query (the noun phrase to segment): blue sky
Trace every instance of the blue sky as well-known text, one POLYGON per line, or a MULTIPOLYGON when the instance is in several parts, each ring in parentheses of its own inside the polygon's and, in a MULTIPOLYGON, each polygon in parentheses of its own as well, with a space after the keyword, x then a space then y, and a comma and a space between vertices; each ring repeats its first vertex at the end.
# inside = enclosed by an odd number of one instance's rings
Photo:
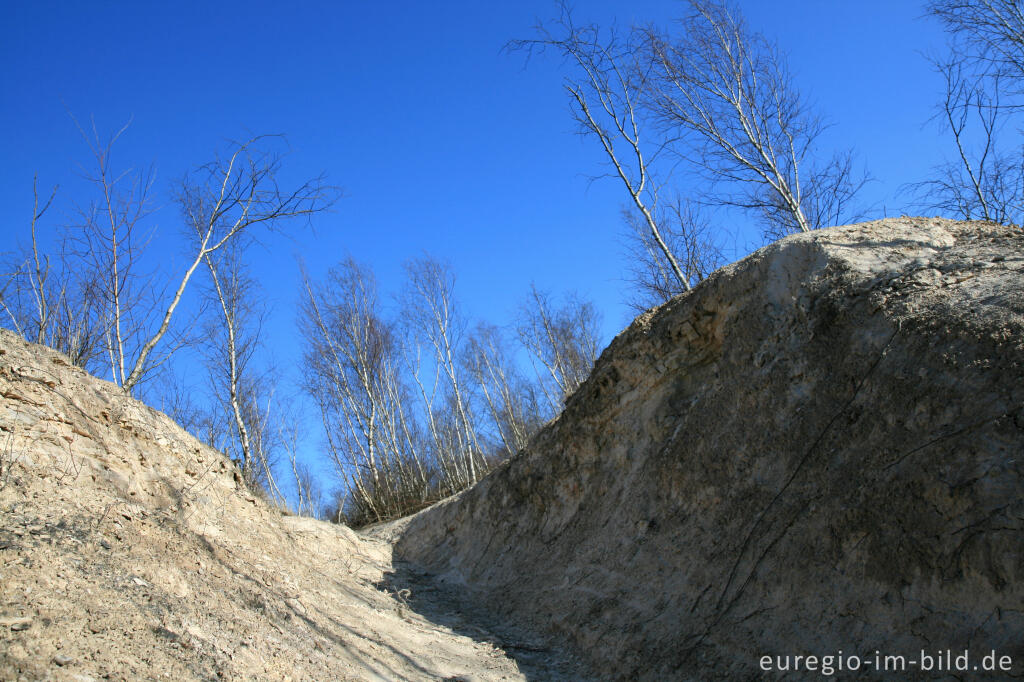
MULTIPOLYGON (((115 165, 156 167, 159 211, 151 218, 169 244, 179 224, 165 190, 188 169, 209 160, 225 141, 265 133, 285 133, 292 151, 285 164, 285 178, 302 179, 322 172, 345 193, 331 214, 317 218, 315 232, 301 231, 251 255, 274 310, 267 337, 285 366, 298 357, 293 308, 298 294, 296 254, 318 275, 347 254, 374 267, 386 292, 400 285, 402 261, 427 251, 451 262, 458 276, 458 294, 469 316, 506 324, 532 281, 555 292, 574 290, 594 300, 604 312, 606 341, 628 322, 620 209, 627 199, 614 180, 589 180, 603 171, 598 148, 574 134, 557 58, 525 59, 501 51, 509 39, 531 37, 532 24, 558 14, 551 0, 416 2, 0 2, 0 125, 5 132, 0 170, 0 199, 6 207, 0 250, 11 250, 27 233, 33 174, 43 187, 61 184, 50 224, 66 220, 87 189, 78 169, 90 156, 68 113, 108 134, 132 118, 133 123, 116 150, 115 165)), ((897 193, 903 183, 923 179, 947 150, 936 127, 927 125, 942 86, 920 53, 942 49, 943 36, 914 0, 746 0, 739 3, 751 25, 779 43, 801 88, 832 124, 824 144, 851 148, 875 179, 862 196, 872 218, 909 212, 910 199, 897 193)), ((580 1, 574 4, 578 21, 666 24, 683 9, 676 0, 580 1)), ((757 230, 735 215, 728 217, 737 257, 760 244, 757 230)))
MULTIPOLYGON (((522 2, 270 3, 5 2, 3 11, 0 125, 7 131, 0 177, 0 198, 9 209, 2 230, 8 244, 24 231, 33 173, 44 186, 61 183, 59 210, 66 210, 83 183, 76 181, 77 165, 88 163, 88 152, 68 115, 95 119, 102 133, 134 120, 117 151, 123 165, 155 164, 159 191, 193 165, 207 161, 223 141, 257 133, 286 133, 293 151, 285 170, 296 177, 325 172, 346 194, 334 213, 318 220, 316 234, 300 233, 296 242, 259 256, 275 300, 288 307, 295 291, 291 250, 301 252, 316 273, 347 252, 374 265, 386 286, 398 279, 400 262, 425 250, 452 261, 471 312, 501 320, 509 316, 533 278, 546 289, 574 288, 603 304, 610 334, 624 324, 620 208, 626 198, 613 180, 588 181, 603 170, 597 149, 572 133, 557 59, 525 60, 500 50, 507 39, 530 36, 533 22, 556 14, 553 1, 522 2)), ((876 179, 865 195, 875 214, 901 212, 908 200, 895 194, 900 184, 925 176, 943 143, 934 128, 921 129, 931 113, 940 85, 918 52, 941 47, 941 37, 916 2, 761 1, 740 3, 750 23, 780 43, 802 88, 833 124, 828 141, 851 147, 876 179)), ((578 2, 575 15, 598 23, 669 22, 681 5, 673 0, 628 2, 578 2)), ((153 216, 162 231, 173 229, 177 217, 171 207, 153 216)), ((755 231, 739 247, 757 245, 755 231)))

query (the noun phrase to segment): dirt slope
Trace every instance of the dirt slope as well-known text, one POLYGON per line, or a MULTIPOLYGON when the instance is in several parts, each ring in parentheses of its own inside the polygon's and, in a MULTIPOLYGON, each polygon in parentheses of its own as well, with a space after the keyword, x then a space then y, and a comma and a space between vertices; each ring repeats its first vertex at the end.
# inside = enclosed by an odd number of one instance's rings
MULTIPOLYGON (((0 330, 0 599, 0 680, 198 679, 207 680, 521 680, 535 670, 569 671, 554 652, 532 644, 528 637, 507 628, 490 629, 449 607, 448 595, 436 591, 429 620, 407 608, 405 594, 389 588, 385 578, 393 572, 390 546, 335 525, 281 515, 241 489, 234 465, 183 432, 166 417, 121 394, 115 387, 68 365, 61 355, 0 330)), ((418 589, 421 604, 431 592, 418 589)))
POLYGON ((640 317, 605 350, 590 378, 532 444, 477 486, 388 529, 399 537, 395 557, 430 573, 510 619, 571 643, 601 677, 612 679, 748 679, 759 675, 762 655, 916 654, 922 649, 1012 655, 1015 676, 1024 670, 1024 232, 992 225, 906 217, 790 237, 716 273, 692 292, 640 317))

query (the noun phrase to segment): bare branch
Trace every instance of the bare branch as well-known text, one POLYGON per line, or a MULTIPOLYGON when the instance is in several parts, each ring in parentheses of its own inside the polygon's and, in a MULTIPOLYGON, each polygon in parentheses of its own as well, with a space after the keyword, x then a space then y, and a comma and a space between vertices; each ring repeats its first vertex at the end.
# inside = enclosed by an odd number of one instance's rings
POLYGON ((1024 79, 1024 16, 1020 3, 1013 0, 936 0, 928 5, 929 13, 939 19, 949 34, 948 54, 942 58, 931 58, 932 64, 943 77, 945 91, 937 119, 952 141, 956 157, 934 169, 933 178, 904 187, 916 195, 920 205, 963 219, 979 219, 1008 224, 1020 224, 1024 219, 1024 149, 1016 133, 1003 134, 1021 110, 1024 79))
POLYGON ((553 410, 560 411, 565 401, 589 375, 598 354, 598 330, 601 317, 592 304, 573 295, 568 296, 560 308, 553 307, 548 294, 531 285, 530 296, 520 309, 516 329, 520 342, 529 352, 537 370, 539 378, 553 410))
POLYGON ((348 259, 329 271, 325 285, 315 285, 305 273, 300 325, 304 341, 304 388, 319 405, 327 435, 329 449, 339 475, 346 481, 350 506, 348 517, 358 523, 387 520, 424 505, 431 494, 430 475, 422 459, 416 431, 409 415, 407 393, 398 374, 398 346, 394 330, 379 314, 375 281, 371 271, 348 259))
POLYGON ((167 332, 172 318, 194 273, 204 260, 229 242, 257 226, 264 225, 272 229, 289 219, 311 216, 328 209, 336 197, 336 191, 324 183, 322 177, 305 182, 294 190, 282 191, 276 180, 280 165, 280 156, 260 148, 268 136, 254 138, 235 146, 227 161, 216 160, 182 179, 177 198, 187 225, 194 238, 194 255, 164 311, 159 326, 141 346, 130 372, 121 385, 129 393, 142 377, 151 353, 167 332))
POLYGON ((628 192, 632 203, 645 221, 652 242, 659 247, 661 255, 683 289, 690 289, 690 282, 663 238, 661 227, 655 219, 658 186, 651 176, 652 163, 660 150, 655 144, 648 154, 648 144, 642 136, 639 98, 643 79, 642 67, 634 62, 635 47, 628 42, 620 44, 613 30, 602 40, 601 32, 594 26, 575 27, 568 6, 562 2, 560 19, 553 22, 558 36, 542 25, 536 28, 539 37, 535 39, 511 41, 505 48, 531 54, 534 50, 555 49, 573 64, 579 75, 579 80, 566 78, 564 86, 573 104, 573 116, 583 134, 597 139, 608 161, 628 192))
MULTIPOLYGON (((688 281, 696 284, 726 262, 725 258, 715 239, 715 231, 701 212, 700 206, 677 195, 672 201, 664 204, 659 222, 665 227, 664 236, 669 248, 677 255, 688 281)), ((657 246, 651 242, 642 220, 633 212, 623 210, 624 222, 633 229, 627 234, 627 247, 631 256, 631 278, 633 293, 628 305, 638 312, 663 303, 685 291, 665 268, 657 246)))
POLYGON ((680 36, 671 35, 653 28, 642 29, 645 57, 652 65, 645 102, 664 133, 683 145, 674 149, 681 159, 693 165, 712 182, 714 201, 759 213, 769 237, 824 227, 842 219, 845 208, 864 182, 851 180, 850 154, 837 157, 816 172, 806 169, 816 155, 817 141, 826 125, 811 112, 791 80, 782 53, 762 35, 751 31, 736 8, 713 0, 690 0, 691 13, 680 25, 680 36))

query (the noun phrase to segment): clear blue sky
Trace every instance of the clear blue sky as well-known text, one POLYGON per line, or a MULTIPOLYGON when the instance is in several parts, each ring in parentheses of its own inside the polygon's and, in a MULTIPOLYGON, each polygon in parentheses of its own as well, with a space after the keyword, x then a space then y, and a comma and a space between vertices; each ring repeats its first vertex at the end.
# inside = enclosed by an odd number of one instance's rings
MULTIPOLYGON (((620 209, 626 197, 613 180, 588 181, 602 170, 598 149, 574 134, 557 59, 536 59, 525 69, 523 56, 502 53, 506 40, 530 37, 533 23, 557 14, 553 0, 400 2, 0 2, 0 122, 3 132, 0 199, 6 208, 0 250, 10 250, 27 232, 33 174, 43 186, 62 185, 52 221, 69 216, 85 188, 77 169, 90 158, 68 112, 108 134, 133 117, 132 126, 117 149, 119 166, 155 164, 162 204, 168 184, 193 165, 208 161, 224 141, 258 133, 286 133, 292 148, 285 175, 302 178, 323 172, 346 192, 333 213, 316 219, 316 230, 252 255, 276 311, 267 332, 280 362, 288 364, 298 356, 293 308, 298 292, 294 255, 300 252, 315 275, 348 253, 375 267, 385 291, 399 286, 402 261, 426 251, 451 261, 458 276, 458 293, 469 315, 506 324, 532 281, 554 291, 577 290, 604 310, 607 340, 627 323, 620 209)), ((739 3, 752 26, 780 43, 800 86, 833 124, 827 143, 854 148, 858 159, 877 180, 864 193, 872 218, 904 212, 910 200, 896 194, 901 184, 925 178, 944 152, 946 140, 926 124, 940 93, 940 84, 919 52, 941 49, 943 37, 916 0, 746 0, 739 3)), ((580 0, 574 4, 578 21, 666 23, 683 9, 676 0, 580 0)), ((178 229, 177 214, 170 205, 152 217, 165 235, 178 229)), ((739 251, 758 245, 757 233, 741 221, 728 227, 740 235, 739 251)))
MULTIPOLYGON (((501 53, 507 39, 530 36, 534 19, 554 16, 554 3, 547 0, 367 3, 191 2, 5 2, 0 20, 0 124, 5 132, 0 177, 0 200, 8 207, 2 229, 5 247, 25 231, 33 173, 44 186, 61 183, 62 211, 82 188, 75 175, 89 155, 67 112, 109 133, 133 116, 134 122, 117 151, 123 164, 156 164, 159 190, 191 166, 208 160, 224 140, 252 133, 286 133, 294 151, 285 168, 296 177, 324 172, 347 194, 332 214, 317 220, 317 232, 261 256, 273 297, 287 307, 296 293, 291 250, 301 251, 316 273, 347 252, 374 265, 386 286, 397 280, 400 262, 426 249, 453 262, 467 306, 475 313, 504 321, 533 279, 548 289, 575 288, 603 304, 610 334, 629 318, 622 305, 621 188, 611 180, 587 181, 601 170, 599 152, 573 134, 556 59, 535 60, 525 70, 522 56, 501 53)), ((943 142, 932 127, 922 130, 937 97, 939 84, 918 52, 941 45, 941 36, 914 0, 741 2, 750 24, 777 40, 788 53, 799 83, 834 125, 829 139, 852 148, 878 181, 868 188, 868 203, 894 214, 902 210, 907 199, 895 196, 899 184, 925 176, 943 142)), ((579 20, 668 22, 681 5, 674 0, 597 1, 577 2, 579 20)), ((162 230, 174 229, 177 217, 171 207, 153 217, 162 230)))

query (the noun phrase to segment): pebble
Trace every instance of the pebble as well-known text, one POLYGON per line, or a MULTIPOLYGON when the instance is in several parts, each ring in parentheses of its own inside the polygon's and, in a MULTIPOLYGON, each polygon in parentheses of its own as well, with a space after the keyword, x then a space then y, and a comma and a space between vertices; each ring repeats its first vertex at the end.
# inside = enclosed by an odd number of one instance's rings
POLYGON ((75 660, 71 657, 63 654, 59 654, 53 657, 53 662, 57 665, 62 667, 67 665, 73 662, 75 660))

